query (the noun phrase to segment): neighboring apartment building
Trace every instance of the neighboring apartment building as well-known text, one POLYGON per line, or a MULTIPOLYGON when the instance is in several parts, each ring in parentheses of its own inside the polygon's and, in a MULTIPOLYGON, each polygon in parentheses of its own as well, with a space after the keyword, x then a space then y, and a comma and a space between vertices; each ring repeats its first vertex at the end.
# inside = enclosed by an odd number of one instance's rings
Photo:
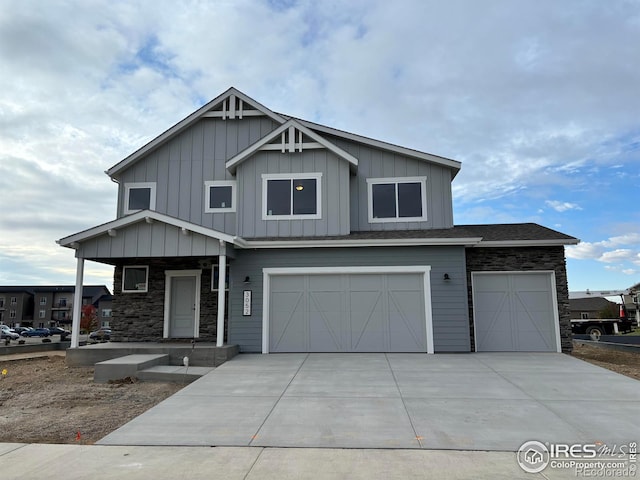
MULTIPOLYGON (((75 286, 0 286, 0 323, 12 326, 51 327, 72 324, 75 286)), ((111 295, 107 287, 103 285, 83 286, 83 292, 82 305, 92 304, 98 307, 98 299, 111 295)))
POLYGON ((451 184, 462 166, 457 161, 368 138, 274 112, 233 87, 106 171, 118 186, 116 219, 58 240, 60 245, 74 250, 81 283, 86 260, 114 265, 113 340, 140 341, 191 338, 238 345, 243 352, 385 352, 570 351, 572 346, 564 246, 578 243, 578 239, 536 224, 454 225, 451 184))

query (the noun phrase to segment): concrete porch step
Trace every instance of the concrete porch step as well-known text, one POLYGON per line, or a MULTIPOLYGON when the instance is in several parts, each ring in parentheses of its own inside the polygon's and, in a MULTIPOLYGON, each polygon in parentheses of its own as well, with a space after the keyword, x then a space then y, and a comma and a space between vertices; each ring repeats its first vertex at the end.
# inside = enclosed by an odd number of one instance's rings
POLYGON ((169 354, 132 354, 96 363, 94 371, 94 382, 101 383, 106 383, 112 380, 119 380, 128 377, 138 377, 139 371, 158 365, 169 365, 169 354))
POLYGON ((157 365, 137 372, 137 378, 143 381, 156 381, 180 383, 190 383, 196 380, 202 376, 214 370, 214 367, 203 367, 193 366, 187 367, 181 366, 161 365, 157 365))

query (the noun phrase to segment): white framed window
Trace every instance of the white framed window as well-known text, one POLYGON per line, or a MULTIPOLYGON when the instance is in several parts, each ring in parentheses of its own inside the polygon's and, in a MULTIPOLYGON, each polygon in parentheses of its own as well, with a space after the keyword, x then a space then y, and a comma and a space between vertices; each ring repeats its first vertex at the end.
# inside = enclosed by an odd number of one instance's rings
POLYGON ((47 303, 47 298, 45 297, 40 297, 40 305, 46 305, 47 303))
MULTIPOLYGON (((212 265, 211 287, 211 291, 218 291, 219 271, 220 273, 219 265, 212 265)), ((227 263, 225 270, 225 291, 229 292, 230 267, 227 263)))
POLYGON ((375 178, 367 179, 368 195, 368 219, 370 223, 427 221, 426 200, 426 177, 393 177, 391 178, 375 178))
POLYGON ((295 219, 321 219, 321 183, 322 173, 301 173, 297 174, 262 174, 262 199, 263 205, 262 220, 295 219))
POLYGON ((10 310, 9 318, 13 318, 12 319, 16 318, 16 310, 10 310))
POLYGON ((0 297, 0 308, 4 308, 5 302, 5 297, 0 297))
POLYGON ((149 266, 123 266, 122 283, 122 293, 144 293, 148 291, 148 280, 149 266))
POLYGON ((66 307, 67 305, 67 298, 65 297, 61 297, 59 300, 59 307, 66 307))
POLYGON ((231 180, 229 181, 209 181, 205 182, 205 213, 232 212, 236 212, 236 181, 231 180))
POLYGON ((111 315, 112 309, 102 309, 102 317, 105 318, 111 317, 111 315))
POLYGON ((17 297, 10 297, 10 304, 13 305, 17 305, 17 297))
POLYGON ((41 319, 45 318, 46 314, 46 310, 41 310, 43 309, 39 310, 39 318, 41 319))
POLYGON ((588 319, 589 319, 589 313, 587 312, 581 312, 581 319, 585 320, 588 319))
POLYGON ((155 210, 156 206, 156 182, 138 182, 136 183, 126 183, 125 186, 124 209, 124 214, 129 214, 137 212, 141 210, 155 210))

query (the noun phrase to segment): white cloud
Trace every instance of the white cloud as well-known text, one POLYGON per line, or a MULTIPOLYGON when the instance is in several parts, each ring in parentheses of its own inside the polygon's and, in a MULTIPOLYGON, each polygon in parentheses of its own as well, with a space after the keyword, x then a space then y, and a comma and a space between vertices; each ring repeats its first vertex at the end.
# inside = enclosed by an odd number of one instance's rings
POLYGON ((559 212, 564 212, 570 210, 583 210, 580 206, 574 203, 557 201, 555 200, 547 200, 545 203, 550 207, 559 212))
MULTIPOLYGON (((498 0, 491 2, 403 0, 400 4, 381 0, 270 2, 255 0, 150 2, 109 0, 52 2, 29 0, 0 1, 0 167, 0 250, 22 243, 35 248, 0 258, 0 272, 26 275, 49 264, 55 273, 38 277, 48 282, 73 280, 73 256, 54 245, 52 240, 114 218, 116 188, 102 172, 233 84, 272 109, 461 161, 464 166, 453 185, 458 217, 465 223, 537 221, 523 216, 521 198, 540 196, 532 211, 541 218, 545 198, 555 198, 560 188, 566 201, 550 200, 547 206, 558 212, 588 208, 565 192, 596 185, 609 165, 624 173, 625 159, 639 159, 629 146, 639 141, 640 72, 629 59, 637 58, 636 39, 640 33, 639 10, 635 3, 562 1, 550 9, 546 2, 498 0), (43 246, 59 250, 60 256, 37 254, 43 246), (486 204, 495 198, 505 202, 502 209, 486 204)), ((576 258, 597 258, 619 249, 637 250, 637 238, 623 236, 567 249, 576 258)), ((14 283, 6 276, 0 283, 14 283)))

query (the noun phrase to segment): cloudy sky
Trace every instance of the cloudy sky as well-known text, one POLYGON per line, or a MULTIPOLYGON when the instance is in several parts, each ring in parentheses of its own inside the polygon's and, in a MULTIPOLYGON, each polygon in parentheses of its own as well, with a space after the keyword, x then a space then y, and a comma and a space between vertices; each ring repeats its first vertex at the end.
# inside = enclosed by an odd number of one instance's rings
MULTIPOLYGON (((581 245, 567 248, 570 290, 625 288, 640 282, 640 2, 636 0, 393 0, 223 0, 199 1, 1 0, 0 5, 0 285, 74 284, 75 270, 73 251, 56 246, 55 240, 115 218, 116 185, 102 172, 232 85, 276 111, 461 161, 463 169, 454 182, 455 224, 536 222, 582 239, 581 245)), ((89 261, 85 268, 85 282, 112 285, 112 270, 89 261)))

